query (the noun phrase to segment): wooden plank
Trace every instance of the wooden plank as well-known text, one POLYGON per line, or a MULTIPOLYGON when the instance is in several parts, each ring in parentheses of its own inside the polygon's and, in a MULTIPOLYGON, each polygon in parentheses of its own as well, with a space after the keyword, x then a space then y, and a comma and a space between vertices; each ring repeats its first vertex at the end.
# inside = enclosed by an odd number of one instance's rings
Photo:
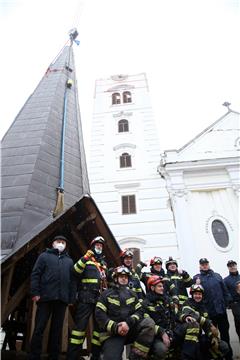
POLYGON ((4 323, 9 315, 9 314, 13 312, 13 311, 20 303, 24 297, 28 294, 30 283, 30 277, 24 281, 24 282, 18 289, 16 292, 7 303, 2 314, 2 317, 1 322, 4 323))
POLYGON ((10 286, 11 286, 12 278, 15 266, 13 265, 14 266, 10 267, 9 272, 3 276, 1 287, 1 295, 2 293, 1 302, 1 316, 3 317, 4 312, 5 314, 7 304, 8 302, 10 286))

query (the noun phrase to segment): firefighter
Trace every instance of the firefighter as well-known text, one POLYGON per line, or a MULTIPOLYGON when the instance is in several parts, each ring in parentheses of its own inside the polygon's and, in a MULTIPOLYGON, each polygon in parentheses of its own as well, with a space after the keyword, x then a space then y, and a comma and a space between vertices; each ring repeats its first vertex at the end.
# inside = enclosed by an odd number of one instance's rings
POLYGON ((141 286, 140 280, 138 275, 137 272, 134 271, 133 266, 133 257, 134 255, 132 251, 128 249, 124 249, 120 254, 120 257, 122 265, 128 268, 131 273, 131 278, 129 282, 129 285, 132 289, 137 295, 139 300, 141 300, 145 297, 143 296, 145 295, 141 286))
POLYGON ((144 318, 143 308, 135 292, 128 287, 131 274, 130 270, 124 266, 120 266, 115 269, 113 276, 115 284, 101 294, 97 303, 95 313, 96 320, 101 330, 100 335, 100 340, 103 344, 103 360, 121 360, 125 344, 132 344, 129 356, 129 360, 137 360, 146 359, 154 337, 154 322, 149 318, 144 318))
POLYGON ((169 257, 165 264, 167 272, 166 277, 167 278, 169 279, 170 283, 175 285, 176 290, 179 301, 179 304, 180 308, 183 303, 188 299, 188 295, 187 288, 189 288, 193 283, 193 281, 189 274, 184 270, 182 270, 178 269, 178 264, 176 260, 175 260, 171 257, 169 257))
MULTIPOLYGON (((90 248, 83 257, 80 258, 74 266, 74 271, 77 278, 78 285, 77 294, 77 308, 74 321, 75 325, 71 332, 68 348, 67 359, 72 360, 78 359, 86 334, 86 329, 91 315, 94 314, 95 307, 101 290, 106 287, 106 264, 104 260, 103 250, 105 241, 103 237, 97 236, 90 242, 90 248)), ((92 340, 92 359, 98 359, 100 351, 99 334, 94 318, 94 328, 92 340)))
POLYGON ((174 326, 175 326, 175 318, 174 305, 168 296, 164 291, 164 287, 163 278, 156 275, 151 275, 148 279, 147 285, 148 289, 147 293, 142 305, 146 314, 147 314, 154 320, 155 326, 155 335, 153 344, 150 351, 151 359, 158 359, 160 360, 165 358, 169 348, 172 339, 174 326))
POLYGON ((193 340, 197 342, 200 341, 200 351, 201 353, 200 358, 203 360, 212 359, 222 359, 223 357, 229 350, 227 343, 219 339, 219 333, 217 329, 209 318, 206 308, 203 301, 204 291, 203 287, 199 284, 193 284, 190 289, 191 298, 184 302, 180 316, 180 320, 184 323, 188 323, 193 324, 192 333, 189 333, 189 339, 192 337, 193 340))
POLYGON ((167 294, 172 297, 173 300, 175 304, 176 313, 178 309, 178 302, 179 304, 177 290, 174 284, 170 281, 169 277, 165 276, 165 272, 163 268, 162 267, 162 259, 156 256, 150 260, 150 272, 141 272, 142 268, 147 265, 145 263, 141 262, 137 265, 136 270, 141 280, 145 286, 146 290, 146 292, 148 291, 148 287, 147 283, 149 278, 153 275, 156 275, 162 277, 164 281, 164 289, 167 294))

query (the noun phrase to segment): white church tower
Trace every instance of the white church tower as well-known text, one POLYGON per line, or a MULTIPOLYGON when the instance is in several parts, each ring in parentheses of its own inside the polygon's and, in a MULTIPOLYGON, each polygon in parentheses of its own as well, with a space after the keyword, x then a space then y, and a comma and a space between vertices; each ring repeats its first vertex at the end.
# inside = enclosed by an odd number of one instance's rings
POLYGON ((170 255, 179 260, 179 255, 172 212, 168 199, 168 194, 166 190, 166 184, 157 171, 160 155, 160 148, 150 100, 148 84, 145 72, 134 75, 118 75, 105 79, 96 80, 92 130, 89 173, 91 193, 119 244, 123 248, 130 248, 139 249, 141 260, 148 261, 154 256, 159 256, 166 260, 170 255))

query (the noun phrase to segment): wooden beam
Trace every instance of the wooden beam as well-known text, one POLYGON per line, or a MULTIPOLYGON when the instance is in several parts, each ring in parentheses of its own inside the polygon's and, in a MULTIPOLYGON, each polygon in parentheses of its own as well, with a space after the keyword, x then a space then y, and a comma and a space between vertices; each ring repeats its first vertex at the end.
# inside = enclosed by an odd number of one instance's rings
POLYGON ((2 314, 1 322, 4 323, 9 315, 9 314, 13 312, 13 311, 20 303, 25 296, 28 295, 30 283, 30 277, 24 281, 24 282, 18 289, 16 292, 7 303, 5 307, 4 306, 4 311, 2 314))
POLYGON ((12 278, 15 266, 13 265, 14 266, 10 267, 9 272, 4 275, 2 280, 1 289, 2 298, 1 299, 1 314, 4 314, 8 302, 10 287, 12 282, 12 278))

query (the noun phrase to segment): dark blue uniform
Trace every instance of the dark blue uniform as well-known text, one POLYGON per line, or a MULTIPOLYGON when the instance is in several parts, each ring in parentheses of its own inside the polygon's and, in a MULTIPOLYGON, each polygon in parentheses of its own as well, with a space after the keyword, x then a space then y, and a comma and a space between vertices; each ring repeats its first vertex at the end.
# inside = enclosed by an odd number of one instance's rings
POLYGON ((240 295, 236 290, 236 285, 240 280, 240 275, 238 271, 233 273, 230 272, 228 276, 224 278, 224 282, 228 290, 231 295, 231 299, 230 306, 231 307, 234 318, 235 325, 236 331, 240 341, 240 295))

